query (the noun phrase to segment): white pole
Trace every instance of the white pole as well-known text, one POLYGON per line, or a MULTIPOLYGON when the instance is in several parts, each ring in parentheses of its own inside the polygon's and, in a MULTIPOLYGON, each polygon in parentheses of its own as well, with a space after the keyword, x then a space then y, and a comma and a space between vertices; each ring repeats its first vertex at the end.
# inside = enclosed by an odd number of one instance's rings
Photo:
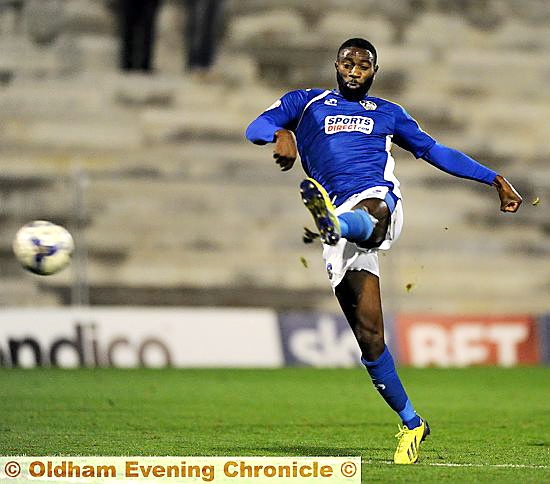
POLYGON ((87 269, 88 250, 84 230, 87 216, 86 203, 86 192, 89 182, 89 178, 79 162, 76 162, 73 170, 74 206, 74 218, 72 231, 75 244, 72 265, 73 281, 71 289, 71 304, 74 306, 89 306, 89 285, 87 269))

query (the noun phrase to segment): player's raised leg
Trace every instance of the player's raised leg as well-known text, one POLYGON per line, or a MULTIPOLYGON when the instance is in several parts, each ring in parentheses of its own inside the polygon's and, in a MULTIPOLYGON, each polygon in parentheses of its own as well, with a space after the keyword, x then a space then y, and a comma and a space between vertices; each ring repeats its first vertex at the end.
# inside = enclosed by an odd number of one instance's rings
POLYGON ((397 435, 398 444, 394 457, 394 462, 398 464, 411 464, 418 460, 420 443, 429 435, 430 431, 428 424, 417 415, 412 404, 407 395, 397 373, 392 356, 385 344, 379 281, 377 276, 366 271, 348 271, 340 284, 336 287, 335 294, 357 340, 362 353, 361 361, 365 366, 375 387, 387 403, 401 418, 403 425, 397 435))
POLYGON ((303 203, 310 212, 313 218, 319 233, 322 242, 329 245, 334 245, 341 239, 341 232, 339 220, 335 213, 335 208, 324 188, 318 182, 311 178, 307 178, 300 183, 300 190, 303 203))
POLYGON ((369 239, 375 227, 377 220, 369 214, 368 210, 361 208, 344 213, 338 216, 335 213, 335 208, 326 191, 317 181, 311 178, 307 178, 300 183, 300 189, 303 202, 311 214, 319 232, 322 242, 328 245, 334 245, 343 237, 353 242, 361 242, 369 239))

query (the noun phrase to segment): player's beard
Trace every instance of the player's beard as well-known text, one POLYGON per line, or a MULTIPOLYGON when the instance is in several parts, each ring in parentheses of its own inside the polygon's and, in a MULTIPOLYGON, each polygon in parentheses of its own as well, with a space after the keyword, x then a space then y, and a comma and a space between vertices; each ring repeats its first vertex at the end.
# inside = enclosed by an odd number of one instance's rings
POLYGON ((339 90, 343 97, 351 101, 358 101, 363 99, 367 94, 374 80, 374 74, 363 83, 360 87, 353 89, 347 88, 346 82, 337 70, 336 75, 339 90))

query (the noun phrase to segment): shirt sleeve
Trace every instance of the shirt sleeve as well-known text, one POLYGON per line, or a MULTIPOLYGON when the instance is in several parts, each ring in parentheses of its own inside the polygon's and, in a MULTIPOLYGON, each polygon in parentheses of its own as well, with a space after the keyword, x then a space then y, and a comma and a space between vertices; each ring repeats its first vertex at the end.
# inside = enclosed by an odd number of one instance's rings
POLYGON ((274 142, 274 136, 275 132, 281 129, 285 129, 294 130, 307 103, 307 91, 301 90, 297 90, 288 93, 274 103, 265 111, 249 124, 246 130, 246 138, 250 141, 256 144, 264 144, 274 142))
POLYGON ((497 175, 497 173, 481 164, 460 151, 447 147, 436 142, 422 158, 437 168, 458 177, 470 179, 491 185, 497 175))
POLYGON ((439 143, 420 128, 418 124, 401 106, 398 106, 395 129, 394 142, 401 147, 414 154, 415 158, 421 158, 443 171, 458 177, 474 180, 491 185, 497 174, 497 173, 481 164, 460 151, 445 146, 439 143))
POLYGON ((393 141, 402 148, 410 152, 417 158, 421 158, 435 144, 435 140, 428 134, 421 129, 416 121, 400 106, 396 104, 396 116, 393 141))

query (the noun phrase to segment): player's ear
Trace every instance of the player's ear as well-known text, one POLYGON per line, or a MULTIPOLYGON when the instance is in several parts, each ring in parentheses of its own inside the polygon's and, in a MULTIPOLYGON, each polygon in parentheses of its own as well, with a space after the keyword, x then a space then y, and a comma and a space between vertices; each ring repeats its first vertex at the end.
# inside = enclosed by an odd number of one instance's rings
POLYGON ((374 71, 375 75, 377 73, 379 69, 379 65, 377 65, 374 67, 374 71))
POLYGON ((334 64, 335 68, 338 69, 338 61, 336 60, 334 64))

